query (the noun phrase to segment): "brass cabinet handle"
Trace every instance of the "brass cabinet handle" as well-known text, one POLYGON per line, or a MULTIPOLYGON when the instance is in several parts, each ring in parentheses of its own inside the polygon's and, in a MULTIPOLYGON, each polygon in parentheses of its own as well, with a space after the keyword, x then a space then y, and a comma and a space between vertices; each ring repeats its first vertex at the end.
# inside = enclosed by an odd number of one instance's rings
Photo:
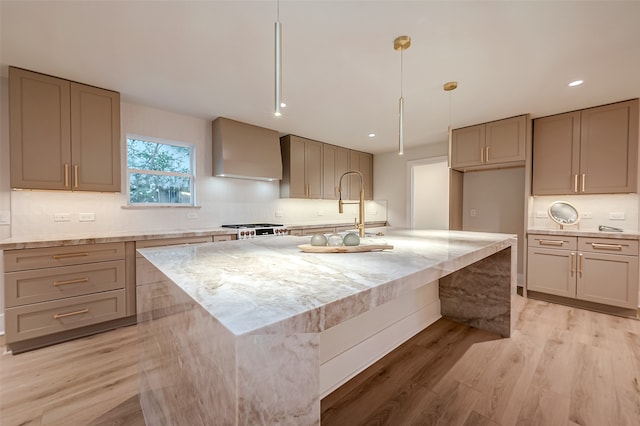
POLYGON ((563 240, 541 240, 543 239, 539 240, 539 244, 542 245, 557 246, 561 246, 565 243, 564 242, 563 240))
POLYGON ((623 247, 619 244, 611 244, 595 243, 591 243, 592 248, 595 249, 608 250, 617 251, 621 251, 623 247))
POLYGON ((573 276, 575 272, 575 253, 572 252, 570 256, 570 270, 571 276, 573 276))
POLYGON ((78 166, 76 163, 74 166, 74 187, 77 188, 78 188, 78 166))
POLYGON ((580 253, 578 256, 578 271, 581 277, 582 277, 583 269, 583 254, 580 253))
POLYGON ((75 257, 82 257, 87 256, 90 254, 87 252, 82 252, 78 253, 73 253, 63 254, 53 255, 52 258, 55 259, 59 259, 75 257))
POLYGON ((484 164, 484 148, 481 148, 480 155, 481 153, 480 158, 481 165, 482 164, 484 164))
POLYGON ((578 174, 575 174, 574 177, 574 192, 577 193, 578 191, 578 174))
POLYGON ((53 284, 53 286, 67 285, 69 284, 84 283, 89 281, 89 278, 85 278, 87 277, 83 278, 75 279, 71 280, 59 281, 55 281, 51 284, 53 284))
POLYGON ((66 313, 58 314, 54 314, 53 317, 54 319, 58 319, 71 316, 83 314, 89 312, 89 309, 87 308, 80 310, 66 313))
POLYGON ((487 146, 486 149, 486 153, 485 158, 486 156, 486 162, 488 163, 490 161, 489 158, 489 148, 491 147, 487 146))
POLYGON ((581 185, 581 192, 583 192, 585 191, 585 187, 586 175, 585 173, 582 174, 581 185))
POLYGON ((64 186, 67 187, 69 186, 69 165, 70 164, 66 163, 64 165, 64 186))

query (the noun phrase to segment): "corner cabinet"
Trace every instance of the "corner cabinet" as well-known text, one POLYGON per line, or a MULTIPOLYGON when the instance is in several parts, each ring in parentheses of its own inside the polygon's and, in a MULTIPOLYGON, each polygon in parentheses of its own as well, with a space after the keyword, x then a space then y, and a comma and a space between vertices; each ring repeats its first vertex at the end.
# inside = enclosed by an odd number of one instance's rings
POLYGON ((14 67, 9 67, 9 83, 11 188, 115 192, 121 191, 120 148, 120 97, 119 93, 66 80, 14 67))
POLYGON ((638 99, 545 117, 534 120, 533 129, 533 170, 532 195, 602 194, 613 193, 630 193, 637 192, 637 177, 639 126, 639 116, 638 99))
POLYGON ((462 171, 487 169, 507 167, 523 166, 525 161, 527 125, 527 115, 510 118, 453 130, 451 145, 451 168, 462 171))
POLYGON ((638 305, 638 240, 566 236, 529 235, 527 286, 529 290, 591 302, 630 309, 636 309, 638 305))

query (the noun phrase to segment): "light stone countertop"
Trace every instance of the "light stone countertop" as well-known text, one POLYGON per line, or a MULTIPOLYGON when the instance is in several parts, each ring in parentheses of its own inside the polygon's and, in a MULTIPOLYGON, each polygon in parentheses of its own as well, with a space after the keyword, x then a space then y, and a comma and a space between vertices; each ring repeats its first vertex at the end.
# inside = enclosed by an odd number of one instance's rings
POLYGON ((580 237, 603 238, 635 240, 640 239, 640 233, 636 231, 625 231, 621 232, 601 231, 594 229, 587 230, 573 229, 565 229, 531 228, 527 230, 527 234, 553 235, 562 236, 576 236, 580 237))
POLYGON ((392 244, 393 250, 359 253, 302 253, 297 246, 309 243, 310 237, 289 236, 206 244, 141 249, 137 250, 158 269, 235 335, 281 333, 290 331, 319 332, 395 298, 402 293, 440 278, 507 248, 517 246, 516 235, 453 231, 388 230, 387 236, 364 238, 360 244, 392 244))

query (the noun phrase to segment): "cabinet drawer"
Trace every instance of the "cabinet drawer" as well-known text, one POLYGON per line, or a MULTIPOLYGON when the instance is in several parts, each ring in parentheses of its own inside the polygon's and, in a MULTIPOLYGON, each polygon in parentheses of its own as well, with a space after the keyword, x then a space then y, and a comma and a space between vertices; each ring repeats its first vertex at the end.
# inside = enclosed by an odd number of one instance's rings
POLYGON ((540 247, 562 249, 573 250, 577 250, 577 237, 569 236, 548 235, 530 234, 528 236, 528 247, 540 247))
POLYGON ((303 228, 302 232, 302 236, 310 236, 317 233, 328 234, 335 233, 335 227, 318 227, 316 228, 303 228))
POLYGON ((607 239, 605 238, 600 238, 578 237, 578 248, 580 251, 591 252, 597 252, 613 254, 618 254, 638 256, 638 240, 607 239))
POLYGON ((95 262, 125 259, 124 243, 103 243, 101 244, 93 244, 72 246, 10 250, 4 251, 4 264, 5 272, 73 265, 95 262))
POLYGON ((232 235, 214 235, 213 237, 213 241, 216 242, 229 241, 238 239, 236 238, 238 237, 234 234, 232 235))
POLYGON ((11 343, 90 325, 124 317, 125 313, 125 290, 112 290, 112 291, 80 296, 53 301, 33 304, 5 309, 6 333, 6 342, 11 343))
POLYGON ((28 304, 48 301, 98 292, 125 288, 125 260, 102 262, 83 265, 78 265, 5 273, 5 285, 6 307, 13 307, 28 304))
MULTIPOLYGON (((200 237, 169 238, 152 240, 146 240, 136 241, 136 249, 176 245, 181 245, 201 243, 208 243, 213 241, 212 236, 204 236, 200 237)), ((141 255, 136 252, 136 257, 141 257, 141 255)))

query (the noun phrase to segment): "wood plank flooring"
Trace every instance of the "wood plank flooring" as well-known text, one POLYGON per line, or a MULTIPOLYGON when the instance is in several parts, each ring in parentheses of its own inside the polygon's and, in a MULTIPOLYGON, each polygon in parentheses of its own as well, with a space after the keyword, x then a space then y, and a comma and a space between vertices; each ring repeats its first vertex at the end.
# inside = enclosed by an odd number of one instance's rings
MULTIPOLYGON (((321 405, 323 426, 341 425, 549 425, 640 426, 640 321, 612 316, 520 297, 516 297, 515 309, 518 313, 516 331, 510 340, 446 320, 440 320, 325 398, 321 405)), ((14 356, 6 353, 0 356, 0 422, 2 426, 43 425, 144 425, 138 399, 136 328, 132 326, 14 356)))

